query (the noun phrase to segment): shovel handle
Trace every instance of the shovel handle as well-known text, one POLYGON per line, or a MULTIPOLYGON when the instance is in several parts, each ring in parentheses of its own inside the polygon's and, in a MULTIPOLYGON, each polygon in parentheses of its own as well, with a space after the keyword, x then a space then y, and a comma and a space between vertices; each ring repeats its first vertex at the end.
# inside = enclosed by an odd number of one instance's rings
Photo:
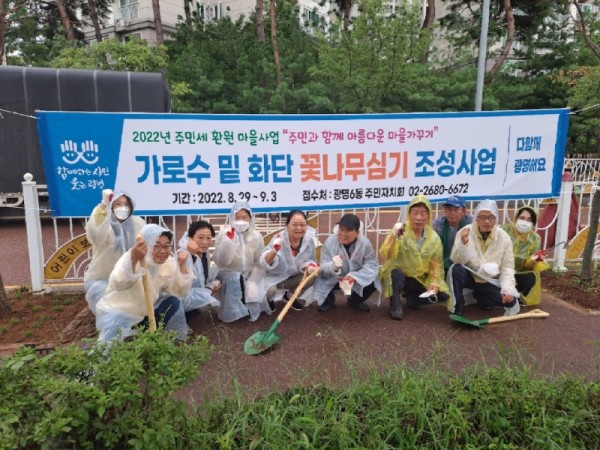
POLYGON ((293 294, 287 302, 283 309, 279 314, 277 318, 277 322, 280 323, 291 307, 294 302, 300 294, 307 283, 318 276, 320 268, 316 267, 313 272, 309 276, 306 270, 304 272, 303 278, 298 286, 295 290, 293 294))
POLYGON ((522 319, 529 318, 545 318, 550 316, 550 314, 539 309, 536 309, 529 312, 512 316, 503 316, 491 318, 488 321, 488 323, 496 323, 509 321, 522 319))
MULTIPOLYGON (((142 268, 146 271, 142 278, 145 301, 146 309, 146 313, 148 317, 149 323, 149 332, 155 332, 157 328, 156 320, 154 313, 154 302, 152 296, 152 290, 148 276, 147 267, 146 261, 144 257, 139 262, 141 268, 142 268)), ((136 243, 144 240, 141 234, 136 235, 136 243)))

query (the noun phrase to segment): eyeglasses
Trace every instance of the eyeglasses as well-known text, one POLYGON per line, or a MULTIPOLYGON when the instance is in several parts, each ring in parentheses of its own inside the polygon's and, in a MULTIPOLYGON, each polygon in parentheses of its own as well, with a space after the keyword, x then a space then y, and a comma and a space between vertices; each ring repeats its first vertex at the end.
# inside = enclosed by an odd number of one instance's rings
POLYGON ((306 223, 290 223, 289 225, 293 228, 307 228, 308 226, 308 224, 306 223))
POLYGON ((158 244, 153 247, 153 251, 158 252, 162 251, 171 252, 172 247, 169 243, 169 245, 160 245, 158 244))
POLYGON ((490 222, 494 222, 496 219, 496 217, 492 215, 482 216, 483 215, 478 215, 476 219, 480 221, 485 222, 489 221, 490 222))

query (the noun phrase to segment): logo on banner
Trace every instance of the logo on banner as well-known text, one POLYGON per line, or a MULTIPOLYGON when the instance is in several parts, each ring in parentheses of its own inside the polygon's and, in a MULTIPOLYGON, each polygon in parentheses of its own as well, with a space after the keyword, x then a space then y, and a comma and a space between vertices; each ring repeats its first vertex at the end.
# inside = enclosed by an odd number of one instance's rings
POLYGON ((60 146, 63 161, 67 164, 73 165, 81 161, 84 163, 89 165, 96 164, 99 160, 98 151, 99 153, 98 145, 91 140, 85 141, 81 143, 81 150, 77 143, 71 140, 65 140, 60 146))

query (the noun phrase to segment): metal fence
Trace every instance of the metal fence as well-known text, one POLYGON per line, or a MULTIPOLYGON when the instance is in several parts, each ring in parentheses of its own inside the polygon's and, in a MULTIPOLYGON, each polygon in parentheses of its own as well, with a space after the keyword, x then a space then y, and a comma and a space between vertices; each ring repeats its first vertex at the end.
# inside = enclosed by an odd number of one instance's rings
MULTIPOLYGON (((499 223, 512 221, 516 209, 525 205, 530 206, 540 212, 540 216, 546 221, 537 228, 542 237, 544 249, 564 240, 568 245, 554 248, 549 258, 555 269, 564 270, 567 264, 581 260, 581 254, 589 228, 593 195, 597 194, 600 177, 600 159, 566 159, 560 198, 498 201, 499 209, 499 223)), ((91 249, 85 245, 85 219, 78 218, 64 219, 41 219, 37 191, 45 192, 46 186, 36 184, 31 175, 25 174, 23 185, 31 276, 31 285, 34 292, 59 284, 81 284, 84 272, 91 258, 91 249), (41 223, 50 220, 50 225, 41 223)), ((329 235, 342 214, 349 212, 357 214, 363 222, 366 234, 377 249, 394 223, 405 217, 406 207, 340 210, 320 212, 310 219, 317 231, 317 236, 322 243, 329 235)), ((227 215, 214 215, 165 216, 145 217, 148 222, 158 223, 172 230, 176 241, 186 232, 190 223, 199 219, 209 220, 217 229, 225 223, 227 215)), ((257 229, 267 236, 280 230, 284 226, 285 218, 280 212, 256 215, 257 229)), ((444 213, 440 202, 434 206, 434 219, 444 213)), ((600 242, 597 238, 594 259, 600 259, 600 242)), ((474 211, 477 202, 467 202, 467 209, 474 211)))

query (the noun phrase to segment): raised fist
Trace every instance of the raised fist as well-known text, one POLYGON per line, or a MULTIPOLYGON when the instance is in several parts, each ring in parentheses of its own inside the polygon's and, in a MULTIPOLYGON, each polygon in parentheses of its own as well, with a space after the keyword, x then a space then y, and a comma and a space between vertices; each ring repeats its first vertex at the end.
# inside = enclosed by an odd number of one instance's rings
POLYGON ((278 233, 276 237, 273 241, 273 249, 277 252, 279 252, 281 250, 282 246, 282 240, 279 234, 278 233))
POLYGON ((104 189, 102 192, 102 199, 101 203, 105 206, 108 207, 113 198, 113 191, 110 189, 104 189))
POLYGON ((466 228, 461 229, 460 232, 461 239, 464 245, 468 244, 469 238, 469 229, 465 227, 466 228))
POLYGON ((235 235, 235 228, 229 225, 225 225, 224 228, 225 235, 230 239, 233 240, 235 235))
POLYGON ((399 238, 403 236, 404 232, 404 225, 402 222, 398 222, 393 226, 392 230, 394 234, 395 235, 399 238))
POLYGON ((314 263, 309 263, 306 268, 307 274, 311 274, 319 267, 314 263))
POLYGON ((332 260, 333 267, 335 271, 339 271, 341 268, 343 263, 342 258, 340 255, 337 255, 333 257, 332 260))

